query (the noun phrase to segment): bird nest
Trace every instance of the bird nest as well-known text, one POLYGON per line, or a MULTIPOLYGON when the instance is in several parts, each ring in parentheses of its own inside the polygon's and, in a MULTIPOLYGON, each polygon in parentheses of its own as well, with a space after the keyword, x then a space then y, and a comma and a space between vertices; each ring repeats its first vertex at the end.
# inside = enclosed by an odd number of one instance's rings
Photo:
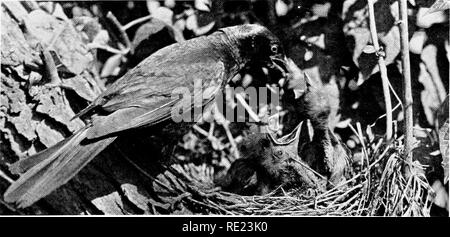
POLYGON ((376 142, 363 144, 363 159, 361 164, 352 168, 352 175, 343 182, 332 188, 322 192, 309 188, 292 188, 288 190, 284 187, 280 186, 268 194, 259 196, 244 196, 223 191, 214 184, 214 167, 205 163, 201 164, 196 164, 189 162, 182 164, 176 164, 166 167, 166 171, 154 178, 153 186, 164 204, 164 208, 171 214, 247 215, 286 215, 319 216, 323 215, 340 216, 429 216, 433 196, 433 192, 424 175, 424 167, 418 163, 406 164, 400 155, 403 148, 402 138, 398 138, 388 144, 381 138, 376 142), (404 167, 411 167, 406 178, 404 167))

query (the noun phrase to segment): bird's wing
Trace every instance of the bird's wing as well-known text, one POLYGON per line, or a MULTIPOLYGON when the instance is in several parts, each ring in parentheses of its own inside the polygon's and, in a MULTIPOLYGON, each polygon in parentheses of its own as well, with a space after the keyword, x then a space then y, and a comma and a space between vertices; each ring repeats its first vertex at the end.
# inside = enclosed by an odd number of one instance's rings
POLYGON ((149 62, 140 65, 115 83, 115 86, 109 88, 107 92, 99 98, 101 110, 111 113, 106 115, 98 115, 93 120, 93 124, 87 137, 91 139, 105 136, 125 130, 146 126, 150 126, 168 119, 171 117, 172 109, 178 103, 182 103, 183 108, 188 107, 192 109, 194 98, 199 98, 202 106, 211 102, 221 86, 227 75, 224 63, 216 56, 205 50, 202 55, 192 55, 186 58, 181 55, 182 60, 178 59, 162 61, 157 61, 157 67, 145 67, 149 62), (189 93, 193 100, 187 100, 176 93, 181 90, 189 93), (194 89, 194 85, 202 90, 194 89))

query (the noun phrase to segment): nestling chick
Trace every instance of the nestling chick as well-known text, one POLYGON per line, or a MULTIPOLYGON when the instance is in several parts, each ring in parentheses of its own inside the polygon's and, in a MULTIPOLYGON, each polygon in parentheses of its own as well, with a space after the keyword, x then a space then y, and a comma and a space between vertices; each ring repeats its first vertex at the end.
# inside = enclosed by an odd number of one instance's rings
POLYGON ((331 129, 330 118, 331 110, 330 99, 325 88, 319 83, 315 83, 291 61, 288 61, 288 67, 291 77, 288 82, 282 100, 283 106, 288 112, 283 121, 285 131, 291 129, 301 121, 309 120, 311 122, 303 124, 304 128, 300 138, 298 154, 310 167, 322 175, 328 177, 328 186, 334 186, 344 180, 349 170, 348 151, 331 129))
POLYGON ((312 187, 320 190, 324 190, 326 180, 322 179, 298 157, 297 153, 301 124, 291 133, 281 138, 275 138, 273 134, 269 133, 257 133, 249 135, 240 147, 240 151, 243 155, 243 158, 239 159, 232 164, 227 174, 222 178, 217 180, 217 184, 227 191, 237 193, 243 195, 262 195, 267 193, 282 185, 285 187, 312 187))

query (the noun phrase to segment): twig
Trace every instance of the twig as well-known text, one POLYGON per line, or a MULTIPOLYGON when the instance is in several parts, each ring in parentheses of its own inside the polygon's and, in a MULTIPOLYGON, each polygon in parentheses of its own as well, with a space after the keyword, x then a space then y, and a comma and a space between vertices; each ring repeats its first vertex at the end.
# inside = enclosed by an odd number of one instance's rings
POLYGON ((11 211, 17 213, 21 215, 26 215, 25 213, 21 212, 22 211, 16 209, 12 206, 4 201, 0 198, 0 203, 2 204, 11 211))
POLYGON ((131 42, 128 36, 124 30, 122 26, 115 16, 110 12, 108 12, 106 16, 106 17, 109 21, 114 29, 113 32, 118 32, 119 34, 119 41, 124 44, 126 49, 128 49, 132 54, 131 42))
POLYGON ((215 128, 215 124, 216 123, 212 122, 211 121, 210 126, 208 133, 208 136, 213 136, 213 135, 215 128))
POLYGON ((240 156, 235 139, 234 138, 229 127, 229 123, 230 123, 221 112, 218 108, 217 105, 218 104, 214 104, 213 112, 214 114, 214 119, 220 124, 221 124, 225 131, 227 137, 229 141, 233 152, 236 159, 240 157, 240 156))
POLYGON ((129 51, 128 49, 120 50, 107 45, 102 45, 95 43, 90 43, 86 46, 90 49, 101 49, 113 54, 115 54, 126 55, 129 51))
MULTIPOLYGON (((368 125, 368 126, 372 128, 373 127, 376 125, 379 120, 385 117, 386 117, 386 113, 384 113, 384 114, 378 117, 372 124, 368 125)), ((398 103, 392 110, 392 112, 396 110, 397 108, 402 107, 403 109, 403 107, 402 103, 398 103)))
POLYGON ((367 165, 370 165, 369 162, 367 147, 364 140, 364 136, 362 130, 360 122, 357 122, 356 124, 357 128, 357 132, 362 146, 365 153, 365 157, 367 162, 367 165))
MULTIPOLYGON (((413 130, 413 102, 411 84, 410 60, 409 53, 408 21, 407 4, 407 0, 399 0, 399 4, 400 22, 399 26, 400 28, 401 50, 402 65, 402 69, 404 92, 403 96, 404 102, 404 135, 405 133, 404 142, 405 145, 404 150, 404 157, 407 162, 405 163, 412 163, 412 151, 414 139, 413 130)), ((410 172, 410 168, 408 165, 404 165, 404 171, 405 177, 408 177, 410 172)))
POLYGON ((382 82, 384 97, 385 101, 386 119, 386 137, 387 141, 390 141, 392 137, 392 108, 389 87, 388 78, 386 64, 384 58, 384 54, 380 48, 378 41, 375 18, 374 7, 374 0, 368 0, 370 31, 373 45, 377 53, 378 60, 378 64, 380 71, 382 82))
POLYGON ((149 20, 153 17, 150 15, 147 16, 145 16, 134 20, 128 23, 124 26, 122 28, 123 31, 125 31, 136 25, 149 20))
MULTIPOLYGON (((404 110, 404 106, 402 101, 397 94, 393 88, 390 82, 388 80, 389 86, 389 87, 395 98, 397 99, 398 103, 398 104, 393 107, 391 111, 393 112, 399 107, 401 107, 402 111, 404 110)), ((385 117, 386 117, 386 113, 385 113, 379 117, 370 125, 368 126, 372 128, 379 120, 385 117)))
POLYGON ((0 177, 1 177, 10 183, 12 183, 15 181, 13 180, 7 175, 2 171, 0 169, 0 177))
POLYGON ((236 94, 235 96, 236 98, 241 104, 248 113, 251 118, 257 123, 261 122, 260 121, 260 118, 258 116, 248 104, 242 96, 241 94, 236 94))
POLYGON ((389 87, 394 96, 397 100, 399 104, 396 105, 395 108, 391 109, 394 111, 399 105, 402 107, 402 111, 404 108, 403 102, 400 98, 392 86, 392 83, 391 85, 390 81, 388 81, 389 83, 389 87))
POLYGON ((210 142, 218 144, 220 150, 224 146, 220 141, 220 140, 215 137, 196 124, 194 126, 193 124, 193 129, 197 131, 199 133, 205 136, 210 142))
POLYGON ((222 124, 222 125, 226 133, 228 139, 230 143, 236 159, 240 157, 236 142, 229 128, 229 122, 227 121, 222 124))
MULTIPOLYGON (((351 130, 356 136, 359 139, 362 146, 363 151, 366 158, 368 161, 368 151, 367 151, 364 139, 362 132, 362 130, 360 134, 350 123, 349 126, 349 127, 351 130)), ((361 165, 361 170, 363 170, 364 161, 361 165)), ((361 130, 360 125, 359 126, 359 130, 361 130)), ((357 127, 359 123, 358 121, 357 125, 357 127)))
POLYGON ((331 204, 329 205, 333 205, 342 199, 343 199, 353 191, 359 188, 362 188, 363 184, 364 183, 361 183, 351 188, 342 194, 335 198, 331 204))
MULTIPOLYGON (((290 157, 290 158, 298 163, 302 166, 316 175, 320 178, 324 180, 328 179, 327 178, 320 174, 316 171, 300 160, 298 158, 290 157)), ((331 183, 334 187, 334 185, 330 182, 330 185, 331 183)))

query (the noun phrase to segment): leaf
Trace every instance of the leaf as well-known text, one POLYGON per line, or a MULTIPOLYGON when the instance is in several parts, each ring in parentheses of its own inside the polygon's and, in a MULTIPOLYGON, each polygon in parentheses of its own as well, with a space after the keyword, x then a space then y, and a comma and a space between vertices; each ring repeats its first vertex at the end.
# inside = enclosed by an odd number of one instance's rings
MULTIPOLYGON (((31 49, 24 36, 18 24, 7 13, 2 6, 1 19, 1 46, 1 65, 7 65, 16 66, 26 61, 32 61, 39 58, 37 53, 31 49)), ((9 5, 13 2, 8 2, 9 5)))
POLYGON ((64 136, 54 128, 52 128, 51 123, 48 119, 46 119, 42 121, 36 126, 36 132, 39 137, 40 142, 46 146, 46 147, 50 147, 55 144, 64 139, 64 136))
POLYGON ((176 3, 175 0, 165 0, 164 2, 164 6, 168 7, 169 8, 174 8, 176 3))
POLYGON ((211 7, 211 1, 209 0, 195 0, 195 4, 194 4, 196 9, 199 10, 209 12, 211 7))
POLYGON ((108 32, 105 30, 100 30, 97 35, 93 38, 92 43, 94 43, 100 45, 107 45, 110 39, 108 32))
POLYGON ((413 53, 417 54, 421 54, 422 51, 424 46, 425 42, 427 39, 426 33, 423 31, 415 31, 410 41, 410 51, 413 53))
POLYGON ((128 57, 127 66, 129 67, 133 67, 153 53, 160 49, 173 43, 178 42, 184 41, 184 36, 183 38, 182 32, 166 23, 161 20, 152 17, 149 21, 139 27, 135 34, 135 35, 131 44, 131 48, 134 53, 128 57))
POLYGON ((192 14, 194 15, 189 16, 186 21, 186 27, 188 30, 192 30, 197 36, 206 34, 208 32, 214 27, 215 23, 214 21, 211 22, 203 26, 199 26, 197 14, 192 14))
POLYGON ((427 13, 432 13, 438 11, 444 11, 448 9, 450 9, 450 1, 448 0, 436 0, 436 1, 430 8, 427 13))
POLYGON ((49 47, 57 53, 61 59, 61 61, 69 70, 75 74, 79 74, 84 70, 90 67, 93 62, 94 58, 86 46, 82 41, 81 35, 76 30, 73 25, 68 22, 60 20, 42 10, 35 10, 30 12, 24 23, 27 30, 27 34, 32 38, 36 38, 45 47, 49 47))
POLYGON ((277 14, 279 16, 285 16, 287 13, 289 9, 287 4, 283 1, 281 0, 277 0, 275 4, 276 15, 277 14))
POLYGON ((325 49, 326 45, 325 44, 325 34, 323 33, 317 36, 313 36, 306 39, 305 41, 309 43, 313 44, 318 47, 322 49, 325 49))
POLYGON ((102 27, 98 21, 98 19, 86 16, 82 16, 80 17, 76 17, 72 19, 72 21, 78 31, 83 33, 83 38, 85 43, 90 43, 94 42, 100 44, 105 44, 109 41, 109 37, 108 33, 103 30, 103 33, 102 31, 102 27))
MULTIPOLYGON (((24 7, 23 7, 19 1, 5 1, 1 3, 5 5, 5 6, 14 18, 16 18, 16 20, 21 21, 25 19, 28 14, 28 13, 24 7)), ((10 18, 9 14, 5 14, 5 15, 2 15, 2 18, 5 19, 4 16, 7 15, 8 18, 10 18)), ((2 27, 2 30, 7 29, 2 27)))
POLYGON ((440 23, 444 23, 448 21, 448 15, 443 11, 434 10, 431 8, 419 8, 419 9, 416 16, 416 25, 422 28, 428 28, 435 24, 440 23))
POLYGON ((151 13, 153 17, 157 18, 170 25, 172 25, 173 11, 166 7, 158 7, 158 8, 154 10, 155 11, 151 13))
POLYGON ((366 45, 363 49, 362 51, 367 54, 372 54, 376 52, 376 50, 374 46, 372 45, 366 45))
POLYGON ((64 20, 69 20, 69 19, 66 14, 65 14, 63 9, 61 5, 58 3, 54 5, 54 9, 52 15, 56 17, 57 18, 64 20))
POLYGON ((192 15, 190 15, 186 20, 186 27, 188 30, 192 30, 193 31, 197 29, 198 28, 197 19, 196 15, 194 14, 192 15))
POLYGON ((102 69, 101 72, 100 77, 103 78, 110 76, 116 76, 117 74, 117 70, 115 69, 119 68, 120 65, 122 61, 122 55, 118 54, 117 54, 108 58, 104 64, 102 69))
POLYGON ((307 50, 304 55, 304 60, 307 61, 311 60, 313 58, 314 54, 312 51, 308 50, 307 50))
POLYGON ((326 2, 322 4, 315 3, 311 8, 311 12, 312 11, 314 15, 321 17, 327 17, 331 7, 331 3, 330 2, 326 2))
POLYGON ((147 8, 150 14, 153 14, 157 9, 158 8, 160 7, 160 3, 156 0, 146 0, 146 2, 147 8))
POLYGON ((408 1, 411 5, 416 6, 416 1, 414 0, 408 0, 408 1))

